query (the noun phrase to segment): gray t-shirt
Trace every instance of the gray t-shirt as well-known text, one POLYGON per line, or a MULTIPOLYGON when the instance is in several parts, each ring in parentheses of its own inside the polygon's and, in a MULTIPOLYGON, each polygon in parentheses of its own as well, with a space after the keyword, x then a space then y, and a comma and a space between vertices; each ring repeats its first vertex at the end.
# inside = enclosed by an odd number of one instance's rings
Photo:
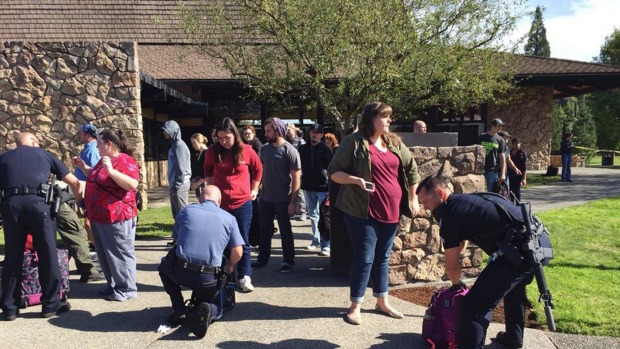
POLYGON ((276 203, 289 202, 292 180, 290 172, 301 168, 300 156, 297 150, 289 142, 285 142, 282 146, 277 147, 270 143, 263 146, 260 151, 260 159, 263 165, 262 191, 259 199, 267 202, 276 203))

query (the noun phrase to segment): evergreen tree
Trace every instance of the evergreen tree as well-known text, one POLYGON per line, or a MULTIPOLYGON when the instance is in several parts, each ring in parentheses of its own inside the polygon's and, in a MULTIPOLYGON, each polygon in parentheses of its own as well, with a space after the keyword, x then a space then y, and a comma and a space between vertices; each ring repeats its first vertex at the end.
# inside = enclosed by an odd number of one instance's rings
MULTIPOLYGON (((599 143, 601 149, 607 149, 620 150, 620 89, 615 89, 594 93, 587 99, 588 104, 594 116, 597 128, 596 130, 599 143)), ((605 39, 605 42, 601 48, 600 55, 593 60, 598 63, 620 65, 620 29, 615 29, 613 33, 605 39)))
POLYGON ((543 21, 543 9, 538 5, 533 15, 533 19, 531 27, 528 36, 528 40, 525 46, 525 54, 529 55, 550 58, 550 47, 546 37, 546 30, 543 21))
MULTIPOLYGON (((575 145, 587 148, 596 149, 597 147, 597 142, 596 125, 589 107, 586 102, 586 98, 581 97, 577 101, 577 114, 572 128, 573 138, 575 145)), ((580 153, 585 153, 587 162, 594 154, 594 151, 587 151, 587 150, 580 153)))

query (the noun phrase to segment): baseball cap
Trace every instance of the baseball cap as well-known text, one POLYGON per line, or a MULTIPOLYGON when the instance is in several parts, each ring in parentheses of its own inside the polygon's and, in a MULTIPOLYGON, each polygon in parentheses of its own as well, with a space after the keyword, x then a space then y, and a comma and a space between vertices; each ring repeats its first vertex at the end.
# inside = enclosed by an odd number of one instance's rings
POLYGON ((319 133, 323 133, 323 126, 318 124, 314 124, 310 126, 309 131, 314 131, 319 133))
POLYGON ((98 134, 97 128, 91 123, 89 123, 84 125, 80 128, 83 133, 91 135, 93 138, 97 138, 98 134))
POLYGON ((491 123, 492 126, 501 126, 505 125, 503 121, 502 120, 498 118, 494 118, 491 123))
POLYGON ((499 135, 503 137, 506 137, 511 138, 512 136, 506 131, 502 131, 498 132, 499 135))

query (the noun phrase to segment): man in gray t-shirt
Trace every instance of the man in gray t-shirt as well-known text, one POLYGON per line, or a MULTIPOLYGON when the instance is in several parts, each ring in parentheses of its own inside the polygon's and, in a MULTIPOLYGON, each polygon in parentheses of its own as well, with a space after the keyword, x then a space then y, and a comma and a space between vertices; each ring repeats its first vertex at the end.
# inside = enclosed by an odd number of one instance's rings
POLYGON ((265 267, 269 260, 271 252, 271 242, 274 229, 273 218, 276 217, 280 231, 284 260, 280 272, 289 272, 295 264, 294 240, 289 215, 295 215, 297 196, 300 187, 301 169, 301 164, 298 151, 283 138, 286 133, 286 126, 283 121, 278 118, 270 118, 264 123, 265 136, 268 143, 261 148, 260 157, 263 167, 262 191, 259 198, 260 232, 259 254, 257 260, 252 263, 252 268, 256 269, 265 267))

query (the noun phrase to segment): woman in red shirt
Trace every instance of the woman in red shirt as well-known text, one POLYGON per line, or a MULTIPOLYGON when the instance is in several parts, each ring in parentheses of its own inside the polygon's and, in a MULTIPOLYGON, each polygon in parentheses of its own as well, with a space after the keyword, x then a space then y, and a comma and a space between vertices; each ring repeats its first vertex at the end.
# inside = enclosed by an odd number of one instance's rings
POLYGON ((252 201, 256 199, 262 175, 263 168, 258 156, 251 146, 243 143, 241 136, 233 121, 229 118, 225 118, 215 126, 215 144, 206 150, 204 166, 204 173, 207 185, 215 185, 220 189, 222 196, 220 207, 235 216, 241 234, 245 243, 241 260, 236 264, 239 275, 239 286, 243 292, 250 292, 254 289, 250 277, 252 273, 249 238, 249 230, 253 212, 252 207, 252 201))
POLYGON ((83 160, 76 158, 73 165, 79 168, 87 175, 86 192, 84 199, 87 215, 91 222, 94 241, 100 264, 107 281, 106 288, 99 293, 108 301, 122 301, 137 297, 136 274, 136 263, 134 242, 137 212, 135 194, 138 185, 139 173, 139 168, 132 155, 133 151, 129 145, 127 139, 120 130, 105 130, 97 137, 97 147, 101 156, 100 161, 92 168, 88 167, 83 160))

